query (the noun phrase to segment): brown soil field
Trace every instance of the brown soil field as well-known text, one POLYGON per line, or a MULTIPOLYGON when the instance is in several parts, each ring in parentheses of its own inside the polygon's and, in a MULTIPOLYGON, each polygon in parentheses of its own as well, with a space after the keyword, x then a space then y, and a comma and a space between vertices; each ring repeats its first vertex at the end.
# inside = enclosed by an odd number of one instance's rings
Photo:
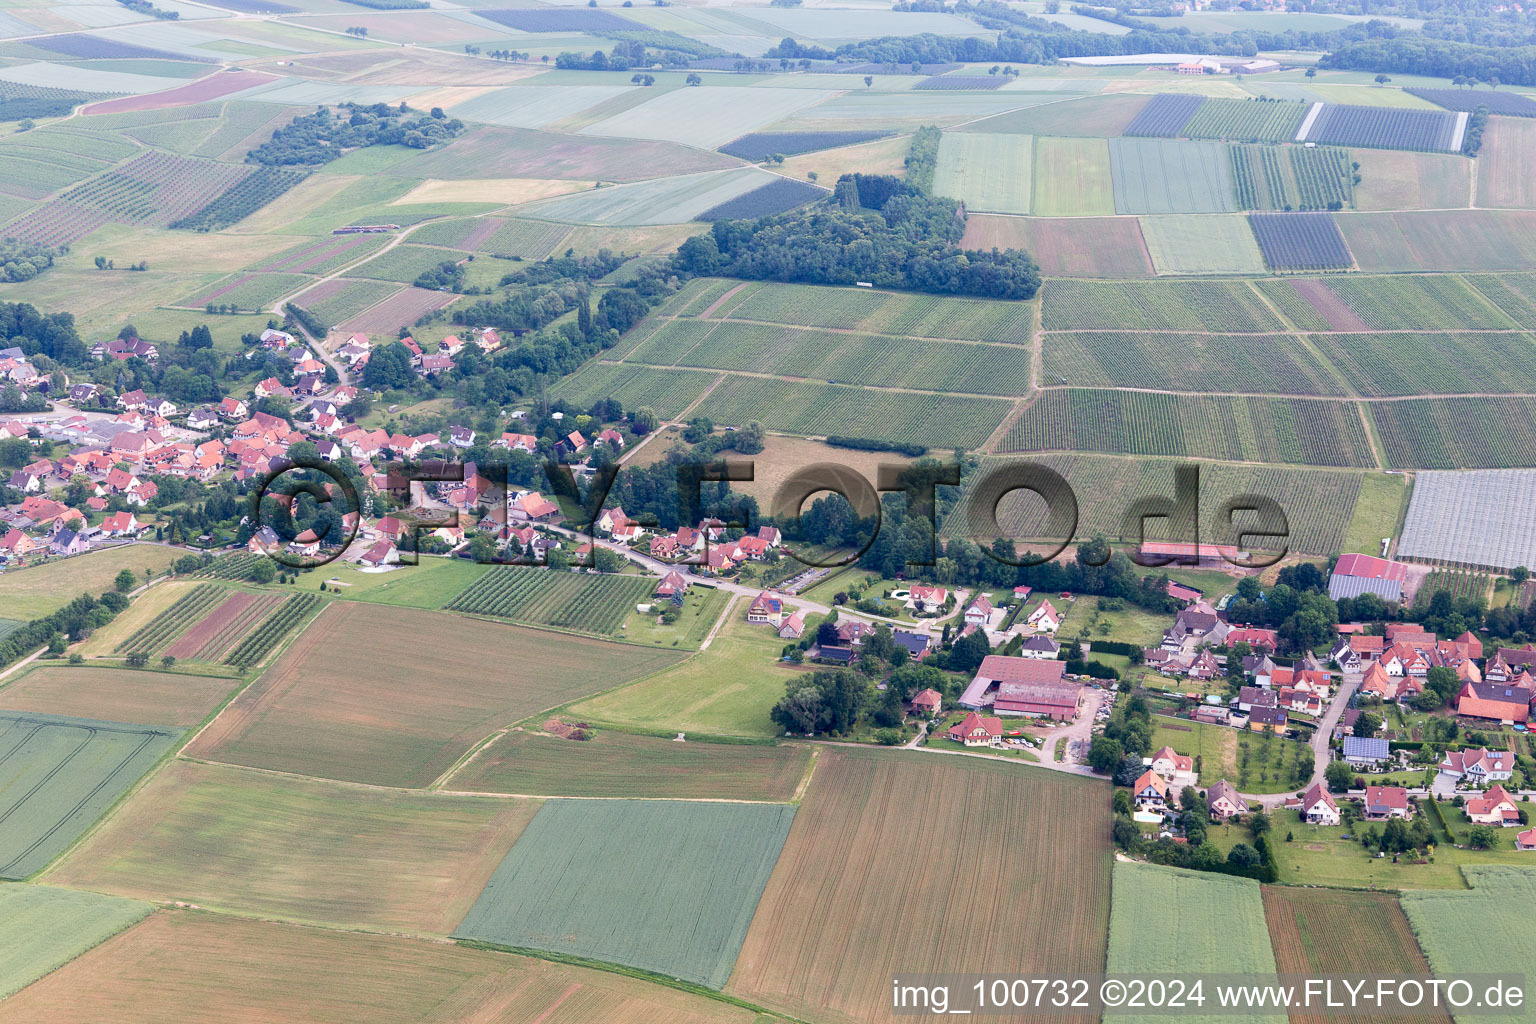
POLYGON ((240 68, 231 68, 192 82, 160 92, 145 95, 121 97, 92 104, 81 111, 82 115, 110 114, 187 106, 215 99, 275 80, 278 76, 263 72, 240 68))
POLYGON ((974 249, 1021 248, 1030 252, 1045 274, 1055 276, 1107 278, 1117 279, 1151 277, 1155 272, 1137 219, 1133 217, 1071 218, 1036 218, 975 214, 968 216, 963 246, 974 249))
POLYGON ((263 677, 229 706, 189 748, 189 753, 213 760, 358 782, 424 788, 454 764, 472 746, 498 728, 573 699, 609 689, 683 660, 677 654, 577 638, 446 614, 339 601, 327 608, 263 677))
POLYGON ((262 1024, 299 1021, 362 1022, 369 1024, 446 1024, 487 1021, 521 1024, 754 1024, 754 1012, 626 977, 443 943, 329 930, 164 909, 4 1001, 0 1019, 6 1022, 160 1024, 170 1016, 183 1024, 262 1024))
POLYGON ((567 179, 514 178, 494 179, 427 179, 407 193, 388 204, 392 206, 429 203, 494 202, 516 205, 554 196, 592 188, 595 182, 567 179))
POLYGON ((495 32, 435 12, 425 11, 398 11, 385 14, 349 14, 325 15, 303 19, 307 25, 341 31, 354 26, 366 28, 370 37, 392 42, 407 42, 422 46, 434 43, 474 41, 495 38, 495 32))
POLYGON ((1314 280, 1293 279, 1290 283, 1292 288, 1321 315, 1334 331, 1369 332, 1370 326, 1346 305, 1325 282, 1314 280))
MULTIPOLYGON (((861 474, 873 485, 877 479, 877 469, 880 464, 906 464, 913 461, 910 457, 891 452, 875 452, 831 446, 818 441, 774 435, 764 437, 764 451, 749 458, 754 465, 754 481, 733 484, 734 489, 755 497, 766 514, 776 491, 793 473, 809 465, 828 462, 855 470, 861 474)), ((657 458, 663 456, 670 446, 659 438, 650 445, 657 447, 657 458)))
POLYGON ((258 595, 246 592, 235 592, 199 621, 165 652, 178 659, 187 659, 197 655, 201 660, 214 661, 224 654, 253 624, 281 601, 281 595, 275 594, 258 595))
POLYGON ((178 760, 167 767, 51 873, 58 884, 161 901, 186 900, 208 908, 303 922, 447 935, 459 923, 542 801, 480 798, 370 789, 323 781, 277 777, 245 769, 178 760))
POLYGON ((126 669, 40 667, 8 683, 0 692, 0 710, 33 712, 155 726, 194 726, 203 720, 238 684, 232 679, 126 669))
POLYGON ((1110 894, 1109 788, 1099 782, 997 761, 946 754, 830 748, 822 751, 813 780, 753 921, 726 991, 806 1019, 846 1024, 900 1021, 889 1009, 890 979, 901 971, 1086 975, 1104 970, 1110 894))
POLYGON ((892 137, 788 157, 780 169, 783 174, 796 180, 805 180, 809 172, 816 172, 821 183, 834 183, 844 173, 885 174, 901 177, 905 169, 905 160, 911 145, 911 135, 897 135, 892 137))
POLYGON ((1536 208, 1536 175, 1532 175, 1532 167, 1536 165, 1536 119, 1512 117, 1492 117, 1488 121, 1483 147, 1476 162, 1478 175, 1477 204, 1482 207, 1536 208))
POLYGON ((1359 214, 1340 214, 1336 219, 1360 270, 1392 272, 1441 271, 1446 272, 1528 270, 1536 261, 1536 211, 1504 210, 1468 210, 1359 214))
MULTIPOLYGON (((1380 976, 1399 975, 1426 979, 1432 973, 1396 897, 1388 894, 1314 888, 1264 886, 1262 891, 1266 920, 1278 969, 1281 973, 1380 976)), ((1291 1024, 1318 1024, 1339 1018, 1326 1015, 1292 1013, 1291 1024)), ((1392 1024, 1392 1015, 1352 1017, 1368 1024, 1392 1024)), ((1448 1012, 1419 1018, 1425 1021, 1450 1021, 1448 1012)))
POLYGON ((408 287, 335 326, 334 331, 355 332, 395 331, 402 326, 410 325, 420 316, 449 304, 458 298, 454 294, 413 287, 408 287))

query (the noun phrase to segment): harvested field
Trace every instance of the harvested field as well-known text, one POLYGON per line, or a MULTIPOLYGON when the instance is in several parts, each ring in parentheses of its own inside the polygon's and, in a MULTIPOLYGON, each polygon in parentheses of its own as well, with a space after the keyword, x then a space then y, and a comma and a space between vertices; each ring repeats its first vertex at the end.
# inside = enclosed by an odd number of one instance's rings
POLYGON ((393 206, 421 203, 492 202, 514 205, 591 188, 596 182, 571 179, 545 178, 456 178, 452 179, 428 179, 388 205, 393 206))
POLYGON ((727 990, 732 994, 808 1019, 846 1024, 903 1020, 889 1009, 889 979, 914 964, 930 972, 993 971, 1028 975, 1102 972, 1110 887, 1108 788, 1095 781, 983 759, 847 748, 822 749, 816 773, 756 914, 727 990), (1072 892, 1073 913, 1060 914, 1059 892, 1072 892))
POLYGON ((113 114, 188 106, 216 99, 276 80, 279 76, 244 68, 227 68, 216 74, 161 92, 116 98, 92 104, 82 109, 81 115, 113 114))
POLYGON ((475 743, 499 727, 565 701, 606 689, 676 663, 680 656, 436 613, 348 602, 332 604, 258 682, 239 697, 193 744, 190 752, 207 759, 380 785, 425 786, 439 776, 475 743), (326 670, 337 664, 349 667, 344 677, 326 670), (444 659, 438 645, 452 646, 454 658, 444 659), (484 666, 482 671, 465 674, 463 664, 484 666))
POLYGON ((400 173, 413 177, 450 178, 482 178, 488 166, 507 176, 630 182, 656 177, 739 166, 739 161, 727 156, 661 142, 570 136, 526 130, 489 127, 469 132, 445 147, 414 159, 400 173))
POLYGON ((50 882, 158 901, 185 899, 209 908, 307 923, 441 934, 450 932, 476 900, 486 882, 539 807, 539 801, 481 798, 360 788, 309 779, 282 778, 233 767, 177 760, 164 769, 103 827, 49 874, 50 882))
POLYGON ((1536 264, 1536 211, 1466 210, 1363 214, 1339 214, 1338 221, 1361 270, 1384 272, 1442 271, 1524 271, 1536 264))
POLYGON ((111 1021, 121 1024, 162 1024, 169 1006, 183 1024, 227 1024, 231 1021, 367 1021, 371 1024, 416 1024, 435 1019, 492 1019, 542 1024, 754 1024, 754 1012, 627 977, 446 944, 256 921, 218 915, 164 910, 5 1002, 5 1018, 14 1022, 111 1021))
POLYGON ((1483 147, 1476 162, 1478 205, 1492 207, 1529 209, 1536 206, 1536 176, 1530 173, 1531 166, 1536 165, 1536 118, 1490 118, 1486 127, 1483 147))
POLYGON ((446 787, 454 791, 477 791, 552 796, 588 796, 786 801, 792 798, 811 761, 811 749, 803 746, 726 744, 687 742, 601 730, 590 741, 571 740, 528 729, 504 734, 448 780, 446 787))
POLYGON ((538 811, 454 934, 510 946, 548 950, 645 969, 718 989, 725 984, 796 812, 789 805, 615 800, 550 800, 538 811))
POLYGON ((791 156, 821 150, 851 146, 886 137, 890 133, 882 131, 829 131, 825 132, 756 132, 745 135, 718 148, 721 153, 751 161, 760 161, 774 155, 791 156))
MULTIPOLYGON (((1360 164, 1361 182, 1355 186, 1355 207, 1362 211, 1442 209, 1466 207, 1470 196, 1470 180, 1474 164, 1479 174, 1479 203, 1485 206, 1530 205, 1495 201, 1500 190, 1487 180, 1492 166, 1509 167, 1498 163, 1499 150, 1494 148, 1497 120, 1489 125, 1482 152, 1475 162, 1458 155, 1409 153, 1399 151, 1353 150, 1350 159, 1360 164)), ((1536 147, 1526 151, 1536 157, 1536 147)), ((1528 179, 1524 176, 1518 176, 1520 183, 1528 179)))
POLYGON ((0 818, 7 826, 0 836, 0 878, 26 878, 57 856, 156 761, 179 735, 176 730, 19 712, 0 712, 0 748, 10 752, 0 764, 0 818))
POLYGON ((422 315, 450 304, 457 299, 458 295, 409 286, 335 325, 337 329, 347 332, 389 332, 412 324, 422 315))
POLYGON ((282 600, 282 595, 272 593, 254 594, 247 592, 235 592, 206 615, 166 650, 167 654, 180 660, 217 661, 263 617, 282 600))
MULTIPOLYGON (((1282 973, 1428 977, 1432 973, 1397 899, 1389 894, 1295 887, 1263 886, 1262 896, 1267 924, 1278 970, 1282 973)), ((1292 1024, 1321 1024, 1331 1018, 1326 1015, 1292 1014, 1292 1024)), ((1391 1015, 1357 1018, 1372 1024, 1393 1024, 1391 1015)), ((1449 1013, 1428 1017, 1424 1020, 1450 1021, 1449 1013)))
POLYGON ((1138 220, 1134 218, 1028 218, 970 214, 962 244, 968 249, 1018 248, 1029 252, 1046 276, 1121 278, 1152 277, 1153 269, 1138 220))
POLYGON ((34 669, 0 689, 0 710, 79 717, 98 716, 114 721, 136 722, 167 726, 186 727, 198 724, 231 692, 236 682, 231 679, 113 668, 48 666, 34 669))
POLYGON ((152 908, 145 904, 104 895, 40 886, 41 885, 0 885, 0 999, 4 999, 148 915, 152 908))

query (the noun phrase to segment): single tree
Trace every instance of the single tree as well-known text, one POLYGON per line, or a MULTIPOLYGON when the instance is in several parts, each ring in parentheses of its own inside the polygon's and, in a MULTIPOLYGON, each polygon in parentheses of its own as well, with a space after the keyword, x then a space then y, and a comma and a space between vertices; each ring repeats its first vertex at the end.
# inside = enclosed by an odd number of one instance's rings
POLYGON ((118 591, 124 593, 131 592, 137 585, 137 578, 133 571, 125 568, 118 573, 114 580, 114 588, 118 591))

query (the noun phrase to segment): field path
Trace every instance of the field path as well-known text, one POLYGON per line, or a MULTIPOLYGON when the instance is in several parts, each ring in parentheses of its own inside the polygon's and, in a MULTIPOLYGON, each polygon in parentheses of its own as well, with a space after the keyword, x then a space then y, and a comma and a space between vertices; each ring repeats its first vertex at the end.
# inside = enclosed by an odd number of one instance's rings
POLYGON ((749 282, 744 281, 730 289, 713 303, 699 315, 699 319, 708 319, 728 300, 734 296, 747 286, 749 282))
POLYGON ((740 595, 732 594, 729 598, 726 606, 711 628, 708 634, 701 644, 700 651, 706 650, 723 626, 730 618, 731 613, 739 599, 740 595))

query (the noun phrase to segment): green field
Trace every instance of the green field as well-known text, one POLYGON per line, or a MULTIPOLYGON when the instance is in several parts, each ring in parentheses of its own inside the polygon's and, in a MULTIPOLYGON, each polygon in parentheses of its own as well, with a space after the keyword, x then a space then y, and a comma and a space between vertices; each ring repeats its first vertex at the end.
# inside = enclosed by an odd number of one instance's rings
POLYGON ((521 730, 509 731, 480 752, 444 784, 449 790, 549 796, 785 801, 793 798, 810 765, 812 750, 804 746, 709 743, 643 736, 603 729, 586 742, 560 738, 546 733, 521 730))
POLYGON ((1079 97, 1009 112, 958 126, 954 131, 1009 132, 1044 136, 1113 138, 1120 135, 1148 101, 1150 96, 1121 93, 1079 97))
POLYGON ((1371 333, 1316 335, 1309 340, 1339 369, 1362 395, 1381 397, 1425 394, 1508 392, 1519 394, 1536 393, 1536 336, 1516 333, 1371 333))
MULTIPOLYGON (((1182 972, 1273 975, 1276 969, 1259 885, 1251 880, 1134 862, 1119 862, 1114 865, 1107 966, 1108 974, 1150 975, 1182 972)), ((1243 1021, 1287 1024, 1286 1014, 1216 1015, 1180 1014, 1181 1021, 1243 1021)), ((1105 1021, 1157 1021, 1163 1017, 1107 1011, 1105 1021)))
POLYGON ((1062 377, 1075 385, 1095 385, 1195 392, 1268 393, 1313 396, 1343 396, 1345 387, 1307 347, 1290 336, 1273 334, 1170 334, 1103 331, 1054 333, 1044 336, 1044 380, 1052 384, 1062 377))
POLYGON ((764 282, 745 286, 710 315, 716 317, 942 339, 1028 343, 1034 307, 1026 303, 887 291, 764 282))
POLYGON ((784 643, 768 627, 746 624, 739 602, 709 648, 682 664, 639 683, 571 706, 568 713, 577 719, 612 723, 651 730, 674 730, 736 736, 767 737, 778 736, 781 730, 768 718, 768 710, 784 695, 786 685, 806 671, 776 661, 784 643))
POLYGON ((626 409, 650 406, 661 419, 672 419, 678 416, 705 391, 716 378, 717 374, 651 369, 647 367, 590 362, 574 373, 561 379, 551 390, 551 398, 561 398, 579 407, 586 408, 605 398, 617 398, 626 409))
POLYGON ((1386 474, 1370 473, 1363 477, 1353 516, 1341 550, 1345 553, 1353 552, 1380 556, 1382 538, 1396 536, 1396 524, 1402 512, 1407 495, 1406 478, 1399 474, 1386 474))
POLYGON ((1191 138, 1257 142, 1288 142, 1293 140, 1310 106, 1307 102, 1224 99, 1208 97, 1179 132, 1191 138))
POLYGON ((1087 451, 1162 456, 1187 456, 1249 462, 1279 462, 1311 466, 1368 467, 1376 465, 1364 427, 1353 404, 1278 398, 1253 398, 1099 390, 1051 388, 1040 395, 1011 426, 1005 444, 1009 451, 1087 451))
POLYGON ((1516 328, 1517 324, 1459 277, 1452 275, 1424 275, 1381 277, 1347 276, 1335 275, 1327 280, 1327 287, 1373 331, 1412 330, 1454 331, 1516 328))
MULTIPOLYGON (((1435 975, 1445 977, 1477 971, 1501 971, 1512 965, 1536 963, 1536 932, 1526 911, 1536 893, 1536 871, 1526 867, 1465 867, 1464 872, 1472 888, 1470 892, 1409 892, 1402 894, 1402 905, 1435 975)), ((1502 1019, 1533 1020, 1533 1012, 1528 1002, 1517 1017, 1457 1013, 1458 1022, 1502 1019)))
POLYGON ((1230 163, 1224 146, 1217 142, 1191 142, 1152 138, 1117 138, 1109 141, 1110 164, 1113 178, 1115 212, 1123 214, 1213 213, 1232 212, 1236 209, 1230 163))
MULTIPOLYGON (((1290 551, 1325 556, 1340 550, 1346 530, 1350 525, 1363 474, 1356 471, 1212 463, 1200 465, 1202 542, 1214 543, 1224 530, 1217 520, 1217 512, 1224 501, 1239 494, 1257 493, 1274 499, 1286 514, 1290 535, 1288 546, 1290 551)), ((1081 538, 1101 532, 1112 540, 1125 540, 1124 513, 1138 497, 1155 495, 1174 496, 1173 460, 1049 454, 1031 458, 1065 476, 1078 498, 1079 521, 1076 535, 1081 538)), ((1006 537, 1040 539, 1046 523, 1044 504, 1009 496, 999 506, 997 519, 1006 537)), ((965 493, 959 506, 944 522, 945 535, 984 538, 989 545, 994 537, 984 535, 981 522, 973 522, 965 493)), ((1147 537, 1159 538, 1157 520, 1148 520, 1147 537)), ((1381 537, 1395 531, 1395 514, 1391 523, 1383 524, 1381 537)), ((983 475, 971 474, 967 488, 983 475)), ((997 463, 984 459, 983 471, 997 463)))
POLYGON ((1088 138, 1041 138, 1035 140, 1034 212, 1042 216, 1095 216, 1115 213, 1115 192, 1111 182, 1111 166, 1108 148, 1102 140, 1088 138))
POLYGON ((961 199, 969 210, 1025 214, 1030 212, 1032 167, 1034 159, 1033 140, 1025 135, 946 133, 942 138, 933 187, 934 194, 961 199))
POLYGON ((465 559, 419 556, 419 565, 395 569, 387 573, 363 572, 348 564, 337 562, 299 577, 298 586, 316 590, 322 583, 330 591, 345 599, 373 603, 431 610, 441 608, 490 568, 465 559))
POLYGON ((1222 216, 1201 216, 1170 215, 1141 217, 1141 229, 1158 275, 1263 274, 1265 269, 1263 259, 1246 217, 1240 215, 1222 216))
POLYGON ((616 800, 550 800, 536 814, 454 934, 510 946, 547 950, 645 969, 717 989, 724 986, 794 817, 792 806, 616 800))
POLYGON ((1051 280, 1043 288, 1043 318, 1045 330, 1116 330, 1274 332, 1286 328, 1260 296, 1245 281, 1109 282, 1051 280))
POLYGON ((770 182, 770 176, 755 168, 735 168, 729 170, 659 179, 649 182, 600 188, 528 204, 520 211, 523 216, 539 220, 616 226, 685 223, 713 207, 770 182))
POLYGON ((177 740, 178 730, 18 712, 0 712, 0 748, 11 752, 0 766, 0 814, 7 826, 0 836, 0 878, 25 878, 40 869, 67 847, 177 740))
POLYGON ((1526 271, 1536 262, 1536 211, 1451 210, 1412 212, 1356 213, 1338 216, 1339 226, 1362 271, 1373 272, 1526 271))
POLYGON ((1371 403, 1369 410, 1389 463, 1393 468, 1422 469, 1521 468, 1536 466, 1536 400, 1529 398, 1504 398, 1495 412, 1483 398, 1450 398, 1371 403))
POLYGON ((109 896, 34 885, 0 884, 0 999, 10 995, 144 918, 152 908, 147 904, 109 896))
POLYGON ((1351 205, 1355 186, 1349 151, 1335 147, 1314 148, 1232 145, 1228 149, 1239 208, 1255 210, 1327 210, 1336 202, 1346 208, 1351 205))
POLYGON ((97 596, 112 588, 116 575, 126 567, 142 578, 147 568, 160 575, 182 552, 158 545, 134 544, 89 553, 68 558, 55 558, 34 567, 6 572, 0 585, 0 617, 16 620, 27 621, 51 614, 82 594, 88 593, 97 596))
POLYGON ((404 244, 395 247, 375 257, 351 272, 354 277, 410 284, 425 271, 436 269, 439 264, 446 261, 456 263, 464 260, 467 254, 457 250, 420 245, 404 244))

